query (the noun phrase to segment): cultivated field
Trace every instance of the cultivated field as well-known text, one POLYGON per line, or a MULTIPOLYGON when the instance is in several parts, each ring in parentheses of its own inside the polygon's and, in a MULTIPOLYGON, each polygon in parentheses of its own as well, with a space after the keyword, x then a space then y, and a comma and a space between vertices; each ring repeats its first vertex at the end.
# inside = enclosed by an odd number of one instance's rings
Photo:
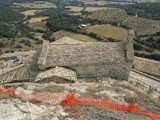
POLYGON ((35 15, 40 12, 44 10, 28 10, 20 13, 23 14, 26 16, 31 16, 35 15))
POLYGON ((87 42, 96 42, 96 39, 94 39, 86 35, 72 33, 72 32, 62 30, 60 31, 52 33, 54 34, 50 37, 53 38, 55 38, 57 40, 62 38, 66 36, 80 41, 87 42))
POLYGON ((85 4, 89 4, 94 5, 92 4, 103 5, 108 3, 105 1, 101 1, 89 0, 85 0, 85 2, 84 0, 85 4))
POLYGON ((86 7, 85 11, 91 12, 99 10, 112 9, 114 8, 101 7, 86 7))
POLYGON ((28 20, 29 23, 33 23, 40 22, 44 21, 48 19, 48 17, 39 17, 35 18, 31 18, 30 20, 28 20))
POLYGON ((82 8, 84 7, 71 6, 67 6, 65 7, 70 9, 70 11, 75 12, 79 12, 84 9, 82 8))
POLYGON ((127 28, 131 28, 135 30, 136 34, 140 35, 144 35, 154 33, 159 31, 160 29, 160 21, 156 20, 149 19, 140 17, 132 16, 128 16, 124 10, 120 9, 116 10, 118 9, 109 9, 105 10, 102 10, 96 11, 92 14, 89 15, 89 18, 94 19, 102 20, 107 21, 111 21, 117 23, 117 24, 120 23, 123 25, 129 27, 127 28))
POLYGON ((96 25, 87 27, 86 31, 89 33, 94 33, 98 35, 99 37, 104 38, 114 38, 112 39, 120 40, 120 41, 125 39, 126 37, 127 39, 128 31, 122 28, 121 28, 107 24, 102 24, 104 25, 96 25))
POLYGON ((102 6, 106 4, 117 4, 126 5, 133 4, 135 3, 123 2, 114 2, 106 1, 102 1, 88 0, 83 1, 86 3, 84 4, 88 4, 92 5, 97 4, 98 6, 102 6))
POLYGON ((39 22, 31 23, 27 24, 27 26, 35 30, 39 29, 37 30, 43 30, 43 31, 47 30, 46 22, 45 21, 43 22, 39 22))
POLYGON ((32 3, 14 3, 14 6, 26 8, 57 8, 55 7, 57 6, 52 3, 48 2, 44 2, 44 4, 32 3))
MULTIPOLYGON (((87 7, 86 6, 85 11, 91 12, 99 10, 112 9, 114 8, 102 7, 87 7)), ((72 6, 68 6, 65 8, 70 8, 70 11, 73 12, 79 12, 83 10, 83 7, 72 6)))

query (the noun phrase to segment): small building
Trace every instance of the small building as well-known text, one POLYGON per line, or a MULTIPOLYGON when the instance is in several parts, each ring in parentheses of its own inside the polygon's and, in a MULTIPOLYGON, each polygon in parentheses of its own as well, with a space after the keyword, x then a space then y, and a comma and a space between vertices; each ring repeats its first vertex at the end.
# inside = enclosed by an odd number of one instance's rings
POLYGON ((87 27, 88 25, 86 24, 82 24, 79 26, 83 27, 87 27))

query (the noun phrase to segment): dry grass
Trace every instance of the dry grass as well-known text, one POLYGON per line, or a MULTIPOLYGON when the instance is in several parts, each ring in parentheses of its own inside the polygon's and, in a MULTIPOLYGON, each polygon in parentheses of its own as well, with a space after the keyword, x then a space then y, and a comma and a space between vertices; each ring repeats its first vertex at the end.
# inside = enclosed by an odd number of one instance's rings
POLYGON ((93 5, 91 4, 103 5, 108 3, 105 1, 100 1, 88 0, 83 1, 86 3, 84 4, 90 4, 93 5))
POLYGON ((29 8, 56 8, 56 4, 55 6, 54 4, 49 2, 45 2, 44 4, 30 3, 14 3, 14 6, 18 7, 29 8))
POLYGON ((40 22, 44 21, 48 19, 48 17, 39 17, 35 18, 32 18, 26 22, 33 23, 40 22))
POLYGON ((34 32, 34 37, 39 39, 40 40, 44 40, 43 35, 43 33, 34 32))
POLYGON ((83 14, 80 12, 75 12, 73 13, 69 13, 69 15, 76 16, 81 16, 83 14))
POLYGON ((28 11, 24 11, 20 13, 23 14, 26 16, 31 16, 35 15, 39 12, 44 11, 42 10, 26 10, 28 11))
POLYGON ((70 8, 70 11, 75 12, 79 12, 84 9, 82 8, 84 7, 71 6, 66 6, 66 8, 70 8))
POLYGON ((101 1, 88 0, 83 1, 86 3, 84 4, 92 4, 90 5, 96 4, 100 6, 102 6, 106 4, 115 4, 126 5, 133 4, 135 3, 123 2, 114 2, 99 0, 101 1))
POLYGON ((67 37, 69 37, 80 41, 87 42, 96 42, 96 39, 94 39, 88 36, 80 34, 76 34, 74 33, 62 30, 54 33, 53 34, 51 37, 56 39, 57 40, 62 38, 66 36, 67 37))
POLYGON ((90 12, 91 12, 95 11, 100 10, 112 9, 114 8, 101 7, 88 7, 84 10, 90 12))
POLYGON ((27 24, 27 26, 34 29, 35 30, 40 29, 38 30, 43 30, 43 31, 47 30, 46 22, 34 22, 36 23, 31 23, 27 24))
POLYGON ((94 33, 103 38, 112 38, 118 40, 123 40, 127 37, 128 31, 122 28, 121 28, 107 24, 102 24, 104 25, 96 25, 87 27, 86 31, 89 33, 94 33))
MULTIPOLYGON (((113 8, 101 7, 86 7, 85 11, 91 12, 95 11, 100 10, 112 9, 113 8)), ((70 10, 68 11, 75 12, 79 12, 84 9, 83 8, 83 7, 72 6, 68 6, 65 8, 70 8, 70 10)))

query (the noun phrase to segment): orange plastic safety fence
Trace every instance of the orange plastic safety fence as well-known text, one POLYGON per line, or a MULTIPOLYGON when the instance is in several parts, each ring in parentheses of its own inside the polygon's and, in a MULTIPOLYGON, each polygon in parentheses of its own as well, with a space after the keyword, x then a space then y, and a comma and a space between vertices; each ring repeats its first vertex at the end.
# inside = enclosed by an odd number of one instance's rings
POLYGON ((10 89, 0 88, 0 93, 2 93, 10 96, 14 96, 15 94, 14 95, 15 91, 13 88, 12 90, 10 89))
POLYGON ((28 101, 33 101, 42 102, 50 104, 60 104, 62 100, 64 100, 69 93, 69 92, 54 93, 42 92, 36 94, 32 94, 28 93, 24 90, 22 90, 12 89, 14 90, 10 89, 0 88, 0 93, 1 93, 11 96, 15 96, 21 99, 21 100, 28 101))
POLYGON ((139 107, 134 104, 127 105, 119 104, 109 101, 104 101, 99 99, 89 98, 77 98, 72 94, 68 94, 65 100, 64 100, 60 103, 68 109, 69 109, 73 106, 71 105, 81 105, 94 106, 106 108, 114 110, 129 112, 135 113, 151 117, 156 119, 160 119, 160 114, 156 114, 156 113, 149 112, 139 107))
POLYGON ((119 104, 116 103, 111 101, 104 101, 100 99, 88 98, 76 98, 74 95, 67 92, 59 93, 51 93, 43 92, 35 94, 36 95, 26 93, 23 91, 17 92, 16 89, 10 89, 0 88, 0 93, 2 93, 11 96, 15 96, 23 100, 28 101, 26 100, 33 101, 38 101, 47 103, 52 104, 61 104, 67 108, 68 109, 69 109, 75 105, 79 105, 94 106, 106 108, 114 110, 129 112, 145 115, 156 119, 160 119, 160 114, 156 114, 156 113, 149 112, 139 107, 134 104, 127 105, 119 104))

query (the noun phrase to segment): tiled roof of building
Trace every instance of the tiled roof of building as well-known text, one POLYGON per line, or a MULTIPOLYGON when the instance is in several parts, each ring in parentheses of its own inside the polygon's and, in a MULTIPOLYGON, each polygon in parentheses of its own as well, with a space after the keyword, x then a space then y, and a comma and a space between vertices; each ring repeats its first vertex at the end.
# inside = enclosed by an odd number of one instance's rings
POLYGON ((114 42, 108 42, 110 43, 102 42, 83 42, 77 43, 77 41, 73 39, 69 39, 66 37, 64 38, 62 38, 59 42, 55 43, 56 42, 52 43, 46 42, 42 49, 42 51, 40 57, 38 61, 38 64, 46 68, 48 67, 63 66, 69 66, 86 65, 99 64, 104 63, 108 64, 112 63, 116 64, 124 63, 125 61, 125 53, 124 49, 126 45, 126 43, 124 42, 120 42, 115 44, 114 42), (68 43, 66 44, 61 43, 60 41, 67 41, 68 39, 68 43))
POLYGON ((56 68, 52 68, 48 70, 46 70, 38 74, 36 78, 37 81, 52 77, 58 77, 63 78, 69 80, 76 81, 77 79, 76 72, 72 70, 61 67, 54 67, 56 68))

